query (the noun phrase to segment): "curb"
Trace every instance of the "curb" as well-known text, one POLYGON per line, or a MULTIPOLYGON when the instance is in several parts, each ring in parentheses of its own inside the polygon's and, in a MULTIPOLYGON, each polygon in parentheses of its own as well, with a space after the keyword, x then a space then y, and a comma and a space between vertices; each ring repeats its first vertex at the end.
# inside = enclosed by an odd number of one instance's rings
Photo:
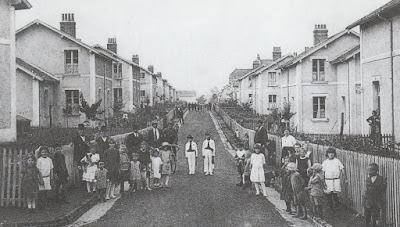
MULTIPOLYGON (((333 227, 332 225, 328 223, 324 220, 319 218, 316 218, 310 217, 309 214, 307 220, 313 225, 319 227, 333 227)), ((213 116, 215 120, 218 125, 223 135, 226 139, 226 141, 233 150, 234 148, 225 134, 225 133, 220 125, 220 124, 217 119, 215 119, 215 116, 213 116)), ((274 189, 278 192, 279 192, 282 190, 274 184, 271 184, 274 189)), ((213 113, 209 113, 212 115, 213 115, 213 113)), ((310 212, 309 210, 306 211, 310 212)))
POLYGON ((0 223, 0 227, 9 227, 30 226, 28 227, 37 226, 63 226, 72 223, 92 207, 97 204, 97 200, 98 201, 96 196, 92 196, 90 199, 84 202, 79 206, 72 211, 68 213, 64 216, 59 218, 55 218, 50 220, 43 221, 23 222, 8 223, 6 224, 0 223))

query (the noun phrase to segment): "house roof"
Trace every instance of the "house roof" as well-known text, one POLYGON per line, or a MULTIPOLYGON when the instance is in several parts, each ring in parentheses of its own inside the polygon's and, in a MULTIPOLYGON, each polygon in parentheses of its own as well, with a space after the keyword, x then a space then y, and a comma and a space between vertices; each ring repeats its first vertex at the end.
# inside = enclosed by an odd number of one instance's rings
POLYGON ((16 58, 16 62, 17 68, 26 73, 39 80, 40 81, 45 81, 54 83, 59 82, 59 79, 50 73, 32 64, 25 61, 20 58, 16 58))
POLYGON ((20 115, 16 115, 16 118, 17 122, 30 122, 31 120, 27 118, 23 117, 20 115))
POLYGON ((283 56, 280 58, 272 62, 268 65, 265 65, 260 68, 256 71, 253 73, 258 74, 265 71, 266 70, 271 69, 269 68, 276 66, 274 67, 279 67, 280 65, 279 63, 283 61, 284 60, 289 57, 293 57, 293 55, 292 54, 288 54, 284 56, 283 56))
POLYGON ((13 4, 13 5, 16 11, 17 10, 28 9, 32 8, 32 5, 26 0, 18 0, 20 1, 16 1, 18 2, 13 4))
POLYGON ((236 69, 229 75, 229 79, 231 79, 236 80, 240 78, 249 72, 253 70, 254 69, 236 69))
POLYGON ((253 69, 241 77, 237 79, 239 80, 242 80, 247 77, 251 75, 258 70, 265 66, 266 65, 259 65, 259 66, 253 69))
POLYGON ((282 69, 295 65, 302 60, 307 57, 311 55, 321 49, 325 47, 329 44, 333 42, 339 38, 347 34, 352 34, 358 37, 359 37, 359 34, 353 31, 349 30, 344 30, 330 37, 324 41, 306 50, 288 62, 279 67, 280 68, 282 69))
POLYGON ((359 25, 361 25, 372 21, 378 19, 378 18, 383 16, 383 14, 387 14, 388 16, 395 15, 399 15, 400 9, 400 0, 392 0, 386 4, 360 19, 353 23, 349 25, 346 29, 351 29, 359 25))
POLYGON ((346 51, 340 55, 336 57, 332 60, 329 62, 332 64, 337 64, 346 61, 357 54, 360 53, 360 46, 359 44, 355 46, 346 51))
POLYGON ((114 58, 110 58, 110 56, 106 55, 102 52, 100 52, 94 48, 86 44, 72 36, 64 32, 45 23, 39 20, 35 20, 21 28, 16 31, 16 35, 17 35, 30 27, 34 26, 35 25, 40 25, 58 34, 63 38, 65 38, 83 47, 92 52, 101 56, 109 58, 113 60, 115 60, 114 58))

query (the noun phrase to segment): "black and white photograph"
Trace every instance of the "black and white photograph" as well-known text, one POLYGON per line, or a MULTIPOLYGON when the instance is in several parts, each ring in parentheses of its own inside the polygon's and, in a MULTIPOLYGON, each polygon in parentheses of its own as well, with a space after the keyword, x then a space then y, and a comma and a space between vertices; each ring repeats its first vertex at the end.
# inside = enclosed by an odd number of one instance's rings
POLYGON ((9 227, 75 226, 200 227, 309 227, 400 227, 400 0, 113 0, 0 0, 0 226, 9 227))

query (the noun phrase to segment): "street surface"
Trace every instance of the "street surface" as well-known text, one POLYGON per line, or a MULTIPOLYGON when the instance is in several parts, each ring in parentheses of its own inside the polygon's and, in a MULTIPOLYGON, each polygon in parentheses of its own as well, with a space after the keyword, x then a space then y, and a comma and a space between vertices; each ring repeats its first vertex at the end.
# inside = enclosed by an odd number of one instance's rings
POLYGON ((210 131, 216 143, 216 159, 214 176, 205 176, 203 172, 203 162, 200 151, 195 176, 188 175, 188 167, 182 148, 178 154, 178 160, 177 171, 172 177, 170 188, 158 189, 148 192, 137 192, 132 195, 119 199, 109 211, 99 220, 90 226, 283 226, 310 226, 308 222, 292 218, 281 211, 284 206, 282 201, 279 201, 278 194, 272 189, 268 189, 271 201, 280 202, 283 206, 276 207, 267 199, 261 196, 255 196, 254 191, 250 194, 235 186, 237 179, 235 166, 231 155, 225 149, 208 112, 190 112, 185 119, 185 123, 179 131, 179 147, 184 147, 187 135, 192 134, 200 149, 206 131, 210 131), (280 213, 283 213, 283 218, 280 213))

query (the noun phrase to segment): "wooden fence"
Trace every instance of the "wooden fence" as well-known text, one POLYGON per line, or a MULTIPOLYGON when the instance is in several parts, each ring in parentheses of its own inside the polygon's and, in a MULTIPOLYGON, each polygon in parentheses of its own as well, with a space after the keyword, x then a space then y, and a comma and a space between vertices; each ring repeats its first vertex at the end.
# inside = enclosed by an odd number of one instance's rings
MULTIPOLYGON (((343 182, 342 193, 339 195, 342 202, 360 214, 363 214, 363 209, 362 198, 365 188, 367 176, 366 168, 371 163, 377 163, 379 166, 379 173, 383 176, 387 178, 386 205, 386 226, 400 226, 400 179, 399 175, 400 171, 400 160, 388 157, 384 157, 340 149, 336 149, 338 159, 342 162, 345 167, 347 176, 349 182, 347 186, 343 182)), ((312 159, 313 163, 321 163, 326 159, 325 154, 329 146, 314 144, 310 144, 309 148, 312 152, 312 159)), ((214 109, 224 120, 227 125, 233 130, 237 127, 235 123, 224 111, 216 106, 214 109)), ((281 151, 281 138, 274 135, 269 135, 269 139, 276 141, 276 163, 280 163, 281 151)), ((254 131, 247 129, 240 129, 244 132, 248 133, 254 131)))
MULTIPOLYGON (((25 158, 29 153, 37 155, 37 150, 31 149, 12 148, 6 147, 0 147, 0 206, 5 207, 15 206, 19 207, 24 206, 24 199, 21 190, 21 172, 23 169, 25 164, 25 158)), ((62 152, 65 156, 67 169, 70 177, 70 183, 74 183, 79 179, 75 179, 77 170, 73 160, 73 146, 70 144, 62 146, 62 152)), ((113 136, 110 136, 118 142, 122 142, 129 133, 113 136)), ((167 114, 167 120, 172 120, 174 117, 174 109, 167 114)), ((139 130, 139 133, 146 134, 150 128, 146 128, 139 130)), ((159 120, 159 127, 163 128, 163 120, 159 120)), ((54 154, 54 150, 50 147, 50 158, 54 154)))

